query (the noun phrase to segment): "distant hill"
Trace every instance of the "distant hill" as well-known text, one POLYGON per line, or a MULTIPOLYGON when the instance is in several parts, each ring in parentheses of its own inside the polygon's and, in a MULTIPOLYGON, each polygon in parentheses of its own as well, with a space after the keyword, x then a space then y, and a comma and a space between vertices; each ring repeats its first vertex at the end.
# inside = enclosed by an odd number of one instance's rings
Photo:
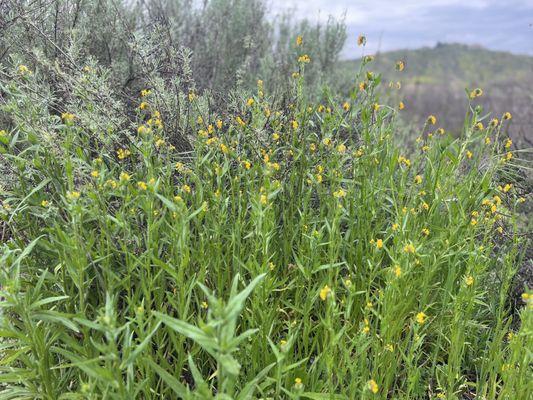
POLYGON ((461 85, 490 85, 495 83, 506 82, 511 78, 515 80, 533 80, 533 57, 489 50, 479 46, 471 46, 459 44, 438 44, 432 48, 427 47, 414 50, 401 50, 381 53, 376 56, 376 65, 379 71, 388 72, 397 60, 404 60, 406 68, 401 74, 394 75, 423 83, 439 83, 443 80, 447 80, 451 83, 461 85))
MULTIPOLYGON (((389 81, 402 81, 402 88, 396 96, 406 103, 405 115, 421 120, 430 114, 436 114, 445 128, 458 131, 463 120, 467 104, 465 88, 481 87, 484 91, 484 95, 479 102, 496 117, 508 111, 514 114, 509 134, 524 147, 533 147, 533 57, 502 52, 491 51, 481 47, 458 44, 439 44, 432 48, 424 48, 413 50, 401 50, 381 53, 377 54, 374 63, 369 67, 374 71, 382 73, 385 83, 389 81), (397 60, 403 60, 406 66, 403 72, 396 71, 394 67, 397 60)), ((341 61, 339 67, 342 81, 347 82, 353 78, 353 72, 358 66, 359 60, 341 61)))

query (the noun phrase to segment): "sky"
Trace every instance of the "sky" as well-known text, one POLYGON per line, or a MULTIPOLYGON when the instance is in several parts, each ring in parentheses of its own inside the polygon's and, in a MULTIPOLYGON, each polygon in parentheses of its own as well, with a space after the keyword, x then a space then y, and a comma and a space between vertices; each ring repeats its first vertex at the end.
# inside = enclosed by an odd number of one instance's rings
POLYGON ((342 56, 347 59, 361 54, 356 45, 356 38, 362 32, 367 38, 367 49, 369 53, 381 51, 429 46, 433 46, 438 42, 480 45, 489 49, 509 51, 519 54, 533 55, 533 0, 306 0, 270 0, 270 10, 273 15, 283 11, 290 11, 294 18, 306 18, 311 21, 326 20, 330 14, 336 17, 345 16, 348 38, 342 56))

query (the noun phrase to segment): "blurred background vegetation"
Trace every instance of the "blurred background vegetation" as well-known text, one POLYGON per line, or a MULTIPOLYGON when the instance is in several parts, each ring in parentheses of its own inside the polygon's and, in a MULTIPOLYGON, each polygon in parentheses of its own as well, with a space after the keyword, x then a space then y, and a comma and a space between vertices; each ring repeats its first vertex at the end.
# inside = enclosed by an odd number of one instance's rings
MULTIPOLYGON (((359 60, 339 60, 346 41, 346 27, 343 20, 331 18, 326 22, 313 23, 288 13, 275 14, 266 0, 0 0, 0 63, 5 65, 13 58, 19 58, 31 66, 47 68, 51 84, 60 86, 58 70, 80 69, 92 60, 108 68, 110 89, 126 100, 133 97, 152 80, 158 78, 166 85, 175 85, 178 77, 180 86, 195 91, 208 91, 221 107, 227 106, 231 93, 254 88, 259 77, 271 90, 284 87, 294 69, 294 49, 291 45, 298 34, 305 37, 304 48, 313 61, 306 71, 307 84, 317 96, 323 96, 325 84, 346 96, 353 84, 359 60)), ((424 120, 431 112, 437 115, 445 128, 457 131, 461 129, 466 103, 465 88, 482 87, 486 93, 482 104, 496 116, 510 110, 514 117, 510 132, 514 142, 523 146, 531 146, 532 136, 528 130, 533 120, 533 57, 517 55, 458 44, 439 44, 433 48, 377 53, 374 67, 386 80, 397 81, 401 76, 392 68, 397 60, 404 60, 406 68, 401 77, 403 87, 399 95, 406 105, 406 121, 424 120)))

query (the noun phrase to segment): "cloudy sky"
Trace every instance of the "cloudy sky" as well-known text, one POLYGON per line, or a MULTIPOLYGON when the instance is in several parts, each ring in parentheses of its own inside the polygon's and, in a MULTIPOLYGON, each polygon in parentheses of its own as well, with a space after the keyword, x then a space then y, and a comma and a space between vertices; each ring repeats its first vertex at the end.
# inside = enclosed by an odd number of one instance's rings
POLYGON ((517 53, 533 55, 533 0, 270 0, 272 14, 283 10, 296 11, 292 14, 297 18, 305 17, 313 21, 326 19, 330 14, 337 17, 344 15, 348 30, 348 40, 343 55, 348 58, 358 54, 355 43, 358 34, 363 33, 368 37, 367 47, 369 52, 384 50, 432 46, 438 42, 457 42, 481 45, 490 49, 511 51, 517 53))

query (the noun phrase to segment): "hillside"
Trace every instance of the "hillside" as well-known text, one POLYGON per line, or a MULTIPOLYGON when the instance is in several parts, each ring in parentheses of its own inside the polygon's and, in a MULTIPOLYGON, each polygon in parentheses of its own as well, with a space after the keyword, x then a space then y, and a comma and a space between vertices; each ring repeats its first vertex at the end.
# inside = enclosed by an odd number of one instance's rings
POLYGON ((533 79, 533 57, 489 50, 478 46, 470 46, 462 44, 438 44, 432 48, 427 47, 414 50, 401 50, 382 53, 376 58, 376 64, 379 70, 386 71, 389 65, 394 65, 395 61, 400 59, 405 62, 406 67, 402 74, 404 78, 423 83, 434 83, 444 80, 453 84, 464 85, 478 85, 482 86, 509 81, 510 77, 520 81, 533 79))
MULTIPOLYGON (((424 48, 413 50, 401 50, 376 54, 374 69, 382 73, 385 81, 402 81, 402 87, 398 95, 406 105, 405 114, 408 120, 421 119, 432 113, 438 116, 446 129, 458 130, 462 125, 466 104, 465 88, 480 87, 485 91, 480 103, 496 117, 507 111, 511 112, 513 116, 510 133, 521 144, 529 147, 533 145, 530 129, 533 122, 533 57, 502 52, 491 51, 480 47, 457 44, 439 44, 432 48, 424 48), (405 64, 405 71, 399 72, 394 69, 394 65, 397 60, 403 60, 405 64)), ((358 66, 359 60, 341 61, 340 67, 342 76, 348 78, 358 66)))

